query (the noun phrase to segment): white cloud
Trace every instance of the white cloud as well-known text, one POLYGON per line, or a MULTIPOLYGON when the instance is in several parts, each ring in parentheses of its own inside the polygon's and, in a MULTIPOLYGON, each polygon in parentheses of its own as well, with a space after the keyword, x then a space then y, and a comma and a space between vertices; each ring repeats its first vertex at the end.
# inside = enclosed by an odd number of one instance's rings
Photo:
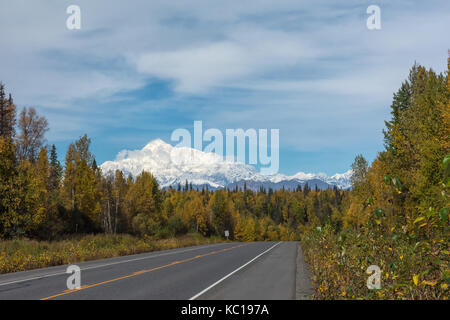
POLYGON ((132 5, 124 1, 78 0, 82 13, 82 30, 74 33, 65 29, 67 1, 50 2, 15 0, 0 8, 0 31, 3 35, 0 53, 0 77, 20 105, 41 105, 50 119, 53 137, 73 136, 73 132, 104 127, 118 129, 107 139, 144 140, 150 123, 142 123, 143 115, 168 110, 164 123, 152 123, 153 135, 166 134, 175 114, 190 121, 200 117, 209 127, 269 127, 281 129, 281 143, 290 148, 311 150, 336 146, 342 148, 364 143, 380 143, 380 132, 392 95, 406 76, 414 60, 440 71, 445 70, 448 43, 442 35, 450 26, 448 16, 449 1, 380 1, 382 12, 382 30, 370 32, 365 27, 367 3, 355 0, 345 2, 282 0, 230 0, 226 1, 194 0, 187 1, 135 0, 132 5), (151 81, 159 79, 173 80, 175 92, 162 101, 145 101, 146 97, 124 102, 120 110, 111 110, 117 94, 142 88, 151 81), (121 134, 120 127, 135 128, 137 132, 129 131, 128 135, 121 134), (79 99, 93 103, 80 105, 79 99), (65 112, 64 116, 55 111, 65 112))
MULTIPOLYGON (((383 29, 377 33, 365 30, 365 6, 359 1, 349 1, 340 5, 324 1, 228 1, 222 2, 205 0, 189 1, 136 1, 133 7, 123 2, 97 1, 78 1, 82 11, 82 30, 76 34, 65 29, 65 2, 54 5, 37 1, 32 6, 25 1, 17 0, 0 13, 0 27, 9 35, 2 40, 2 46, 7 49, 0 52, 2 79, 27 102, 33 101, 39 103, 53 101, 53 105, 69 104, 72 99, 113 95, 114 93, 142 87, 146 76, 152 76, 173 80, 177 91, 185 93, 206 93, 218 87, 235 87, 240 84, 259 82, 261 86, 275 83, 281 91, 296 90, 298 84, 316 90, 340 88, 352 94, 351 88, 360 88, 360 78, 345 73, 361 75, 370 65, 380 73, 387 72, 398 62, 399 69, 408 68, 412 59, 434 66, 446 66, 442 55, 447 46, 437 32, 449 28, 445 10, 436 5, 425 6, 402 0, 394 4, 381 2, 383 29), (83 65, 83 60, 92 58, 115 61, 122 59, 129 64, 111 66, 111 70, 104 70, 95 65, 83 65), (62 61, 56 56, 54 63, 43 57, 43 52, 53 51, 78 55, 78 61, 62 61), (353 68, 346 71, 335 66, 326 73, 330 60, 353 68), (323 75, 317 76, 306 74, 312 65, 323 75), (429 48, 439 49, 434 54, 429 48)), ((444 1, 433 1, 445 8, 444 1)), ((383 82, 374 86, 385 86, 383 82)))
POLYGON ((268 72, 272 72, 280 68, 293 67, 303 60, 318 56, 318 51, 305 42, 300 41, 297 35, 288 32, 276 31, 262 28, 251 25, 246 25, 232 28, 227 35, 227 40, 196 44, 170 51, 143 53, 134 58, 138 71, 153 76, 175 80, 176 84, 176 90, 186 93, 201 93, 220 86, 226 86, 236 81, 236 79, 262 76, 268 72))

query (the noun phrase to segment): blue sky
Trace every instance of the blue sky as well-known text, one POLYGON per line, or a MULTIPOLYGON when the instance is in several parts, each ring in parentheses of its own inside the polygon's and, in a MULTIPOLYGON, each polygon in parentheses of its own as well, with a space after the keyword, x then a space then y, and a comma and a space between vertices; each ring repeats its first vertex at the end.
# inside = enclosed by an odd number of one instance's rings
POLYGON ((194 120, 202 120, 205 128, 255 128, 280 129, 280 173, 291 174, 300 171, 334 173, 347 171, 356 154, 362 153, 370 162, 383 147, 382 132, 384 121, 389 118, 389 107, 393 93, 407 76, 414 61, 441 72, 446 70, 447 51, 450 45, 446 32, 450 29, 450 2, 446 0, 416 1, 355 1, 290 0, 254 1, 179 0, 81 1, 9 1, 1 0, 0 5, 0 79, 13 95, 18 106, 33 106, 49 120, 48 142, 56 145, 62 161, 69 143, 85 133, 92 138, 93 151, 99 163, 113 159, 122 149, 139 149, 153 139, 160 138, 169 143, 172 131, 178 128, 192 129, 194 120), (81 7, 82 30, 71 31, 66 28, 66 9, 71 3, 81 7), (380 6, 382 30, 366 29, 367 7, 373 4, 380 6))

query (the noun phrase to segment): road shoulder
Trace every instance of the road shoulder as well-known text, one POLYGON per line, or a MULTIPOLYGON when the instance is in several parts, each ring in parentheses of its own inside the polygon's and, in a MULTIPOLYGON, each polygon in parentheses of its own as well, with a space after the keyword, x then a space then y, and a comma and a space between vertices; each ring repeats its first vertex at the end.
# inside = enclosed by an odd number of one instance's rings
POLYGON ((311 279, 309 267, 307 263, 305 262, 304 257, 300 243, 298 243, 297 247, 296 270, 296 300, 311 300, 314 292, 311 279))

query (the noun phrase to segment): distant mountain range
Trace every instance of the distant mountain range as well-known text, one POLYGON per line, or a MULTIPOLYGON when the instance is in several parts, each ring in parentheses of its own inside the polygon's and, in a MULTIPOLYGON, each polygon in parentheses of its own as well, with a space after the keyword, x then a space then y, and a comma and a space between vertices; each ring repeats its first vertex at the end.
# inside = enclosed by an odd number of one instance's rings
POLYGON ((183 187, 187 181, 192 184, 194 188, 201 188, 206 186, 210 189, 233 188, 237 186, 241 188, 245 187, 257 191, 262 187, 277 190, 283 188, 292 190, 300 185, 304 187, 306 183, 312 188, 326 189, 335 186, 342 189, 349 189, 351 186, 350 182, 351 170, 344 173, 331 176, 322 173, 316 174, 300 172, 292 176, 287 176, 282 174, 268 175, 262 175, 252 166, 237 162, 225 161, 218 155, 214 153, 206 153, 195 149, 183 147, 183 148, 174 147, 160 139, 156 139, 147 144, 143 149, 134 151, 126 150, 120 152, 114 161, 107 161, 100 166, 105 174, 113 173, 118 169, 128 175, 136 176, 143 171, 151 172, 159 182, 162 188, 175 187, 180 183, 183 187))

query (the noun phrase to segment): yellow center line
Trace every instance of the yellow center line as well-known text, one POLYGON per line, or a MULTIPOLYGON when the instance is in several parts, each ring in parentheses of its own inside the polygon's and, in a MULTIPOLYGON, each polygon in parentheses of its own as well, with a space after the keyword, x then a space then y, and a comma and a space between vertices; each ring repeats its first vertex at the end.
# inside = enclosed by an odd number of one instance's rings
POLYGON ((158 270, 179 264, 189 262, 200 258, 219 253, 224 252, 240 247, 247 245, 248 244, 241 244, 232 247, 216 251, 213 251, 205 254, 199 255, 179 261, 174 261, 168 264, 150 269, 138 271, 131 274, 109 280, 89 285, 82 286, 78 289, 74 289, 66 290, 61 293, 40 299, 41 300, 48 300, 56 297, 65 295, 83 290, 94 287, 129 278, 146 273, 158 270))

